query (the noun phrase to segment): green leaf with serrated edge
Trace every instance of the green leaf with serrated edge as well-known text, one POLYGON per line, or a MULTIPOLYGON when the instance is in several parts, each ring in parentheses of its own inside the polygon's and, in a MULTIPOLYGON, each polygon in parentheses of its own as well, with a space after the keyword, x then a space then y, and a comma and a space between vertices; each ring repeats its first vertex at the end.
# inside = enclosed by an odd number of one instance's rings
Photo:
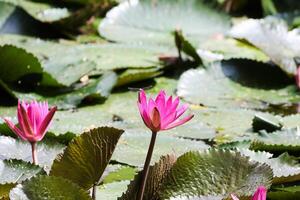
POLYGON ((208 61, 220 60, 241 59, 245 59, 254 60, 260 62, 266 62, 270 60, 268 56, 267 56, 260 50, 259 49, 244 42, 236 40, 229 38, 225 38, 227 39, 213 39, 209 40, 202 44, 198 47, 198 52, 201 57, 202 58, 207 60, 208 61))
POLYGON ((265 64, 244 60, 234 60, 229 62, 215 63, 211 64, 207 69, 191 69, 182 74, 179 80, 177 89, 177 94, 185 99, 185 100, 194 104, 203 104, 207 106, 228 107, 235 107, 265 109, 267 105, 266 103, 277 105, 280 104, 298 102, 300 98, 297 88, 293 85, 288 85, 289 81, 285 75, 280 70, 265 64), (271 79, 266 78, 267 75, 273 74, 271 79))
MULTIPOLYGON (((98 75, 106 71, 131 68, 149 68, 159 65, 158 60, 158 55, 166 50, 156 47, 135 45, 106 43, 102 44, 80 44, 69 41, 62 41, 58 42, 41 40, 29 37, 12 35, 2 35, 0 39, 0 44, 10 44, 25 49, 35 55, 40 61, 44 71, 52 75, 62 85, 68 86, 77 81, 84 75, 98 75), (69 52, 66 56, 65 52, 69 52)), ((56 86, 58 85, 49 81, 48 77, 44 77, 40 84, 45 85, 56 86)))
POLYGON ((4 25, 6 21, 13 12, 15 9, 15 7, 4 3, 0 2, 0 31, 3 25, 4 25))
POLYGON ((268 17, 270 18, 256 20, 252 19, 247 20, 237 25, 230 31, 230 35, 235 38, 244 39, 248 41, 255 46, 261 49, 265 54, 269 56, 272 61, 276 64, 288 75, 292 77, 296 74, 296 70, 297 66, 294 60, 300 50, 300 35, 295 31, 289 31, 286 23, 282 20, 276 18, 268 17))
POLYGON ((52 199, 70 199, 91 200, 91 198, 88 193, 88 192, 84 190, 74 183, 69 180, 65 179, 61 177, 49 176, 38 176, 27 181, 22 184, 23 188, 22 188, 27 197, 31 200, 52 199))
POLYGON ((118 199, 122 194, 122 193, 126 191, 127 187, 127 185, 131 182, 129 181, 122 181, 118 182, 114 182, 98 186, 96 192, 96 199, 114 200, 118 199))
POLYGON ((47 22, 49 23, 60 20, 69 16, 70 14, 68 9, 64 8, 54 7, 46 3, 30 1, 28 0, 0 0, 0 2, 7 3, 12 5, 17 6, 23 9, 29 14, 37 20, 41 21, 42 22, 47 22))
MULTIPOLYGON (((176 161, 176 157, 173 155, 168 155, 166 156, 162 156, 158 162, 153 165, 155 166, 150 166, 146 183, 145 188, 143 199, 146 200, 155 199, 159 199, 159 194, 160 189, 163 185, 163 181, 168 175, 172 167, 176 161)), ((130 183, 126 192, 118 199, 123 200, 130 200, 135 199, 137 198, 137 194, 139 190, 141 178, 143 173, 141 170, 130 183)))
POLYGON ((187 40, 197 44, 201 41, 205 41, 207 38, 212 37, 217 34, 221 34, 228 30, 230 23, 230 17, 221 11, 216 12, 211 3, 206 3, 202 0, 175 0, 167 0, 163 1, 161 0, 154 2, 150 0, 134 0, 133 2, 125 1, 108 12, 105 19, 100 23, 99 30, 100 35, 106 38, 106 39, 120 42, 150 44, 163 45, 170 46, 171 43, 173 47, 175 47, 174 40, 171 33, 176 30, 182 30, 183 34, 187 36, 187 40))
POLYGON ((55 160, 52 166, 50 173, 51 176, 58 176, 63 177, 72 181, 82 187, 86 189, 90 189, 93 185, 98 183, 105 169, 108 164, 123 130, 117 129, 110 127, 100 127, 86 132, 75 138, 74 138, 65 150, 63 154, 59 155, 55 160))
POLYGON ((273 177, 272 170, 267 165, 254 162, 250 162, 248 157, 243 157, 237 152, 233 152, 225 150, 220 150, 213 149, 203 152, 189 152, 179 157, 173 166, 167 178, 164 182, 160 194, 162 199, 168 199, 172 197, 186 196, 188 197, 212 195, 220 195, 226 197, 232 193, 234 193, 240 196, 251 196, 256 190, 258 186, 263 185, 269 188, 273 177))
POLYGON ((16 184, 14 183, 9 183, 5 184, 0 184, 0 199, 3 200, 9 199, 9 194, 10 190, 16 186, 16 184))
POLYGON ((13 159, 9 160, 2 160, 1 158, 0 163, 0 184, 16 183, 20 183, 25 180, 29 179, 34 176, 40 173, 44 173, 43 169, 41 167, 31 164, 31 163, 20 160, 13 159))
POLYGON ((286 153, 282 154, 278 157, 277 158, 273 158, 273 154, 267 153, 269 152, 259 151, 252 151, 248 149, 238 149, 238 150, 242 155, 250 157, 250 161, 251 160, 261 163, 264 163, 270 166, 273 171, 274 177, 272 182, 275 184, 290 182, 292 182, 300 180, 300 166, 298 162, 294 157, 290 156, 286 153))
MULTIPOLYGON (((28 162, 32 162, 31 147, 31 146, 28 142, 24 142, 20 140, 17 140, 13 138, 4 136, 0 136, 0 158, 3 159, 18 159, 23 160, 28 162)), ((52 164, 52 162, 55 158, 57 154, 61 153, 65 147, 65 146, 59 143, 53 142, 41 142, 37 143, 37 157, 39 165, 43 167, 48 172, 52 164)))
POLYGON ((262 132, 259 137, 257 137, 255 141, 251 144, 250 149, 255 150, 267 151, 273 153, 277 155, 287 152, 291 155, 296 155, 296 156, 300 155, 299 153, 300 147, 299 138, 300 136, 298 128, 293 128, 295 129, 288 129, 280 131, 277 131, 273 133, 268 133, 262 132))

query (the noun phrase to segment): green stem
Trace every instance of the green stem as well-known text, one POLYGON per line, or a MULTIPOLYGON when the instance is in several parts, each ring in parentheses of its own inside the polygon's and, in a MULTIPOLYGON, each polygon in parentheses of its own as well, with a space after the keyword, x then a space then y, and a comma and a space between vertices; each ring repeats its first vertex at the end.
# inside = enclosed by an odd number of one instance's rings
POLYGON ((36 142, 31 142, 32 156, 32 158, 33 164, 37 165, 38 164, 37 157, 37 152, 36 145, 37 147, 36 142))
POLYGON ((158 132, 152 132, 152 135, 150 144, 148 150, 147 155, 144 166, 142 174, 142 177, 140 186, 137 197, 137 200, 142 200, 143 198, 146 182, 149 170, 149 168, 153 152, 156 139, 157 133, 158 132))
POLYGON ((96 194, 97 184, 94 184, 92 190, 92 200, 96 200, 96 194))

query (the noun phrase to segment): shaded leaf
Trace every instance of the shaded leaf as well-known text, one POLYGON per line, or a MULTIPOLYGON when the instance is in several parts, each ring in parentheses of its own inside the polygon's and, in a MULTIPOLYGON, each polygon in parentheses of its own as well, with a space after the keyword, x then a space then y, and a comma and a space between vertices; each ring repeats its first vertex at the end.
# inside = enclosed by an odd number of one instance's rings
MULTIPOLYGON (((172 167, 176 161, 176 157, 173 155, 169 155, 167 156, 163 156, 159 161, 159 162, 149 168, 148 177, 146 182, 144 195, 143 198, 145 200, 154 200, 159 199, 159 194, 160 189, 163 185, 164 180, 168 175, 172 167)), ((140 183, 142 175, 142 171, 140 171, 135 177, 133 181, 131 181, 126 192, 127 193, 124 193, 120 199, 125 200, 129 200, 136 199, 137 194, 140 186, 140 183)))
POLYGON ((93 185, 98 183, 105 169, 109 162, 119 138, 123 132, 123 130, 121 130, 109 127, 99 127, 101 128, 94 129, 84 133, 77 137, 70 143, 66 149, 63 154, 59 155, 54 162, 51 169, 50 174, 52 176, 58 176, 63 177, 72 181, 82 187, 86 189, 90 189, 93 185))
POLYGON ((43 169, 38 166, 32 164, 21 160, 12 159, 10 160, 0 160, 0 184, 7 184, 11 183, 15 184, 16 183, 20 183, 25 180, 29 179, 34 176, 40 173, 44 173, 43 169))
POLYGON ((0 199, 3 200, 9 199, 9 193, 12 188, 14 188, 16 184, 14 183, 9 183, 5 184, 0 184, 0 199))
MULTIPOLYGON (((0 158, 3 159, 18 159, 30 162, 32 161, 31 148, 31 146, 28 142, 24 142, 20 140, 17 140, 13 138, 4 136, 0 136, 0 158)), ((37 155, 39 165, 46 168, 44 169, 48 172, 52 164, 52 162, 55 158, 57 154, 61 153, 65 147, 64 145, 57 143, 48 142, 44 142, 42 143, 38 143, 37 146, 37 155)))
POLYGON ((240 196, 250 196, 255 192, 257 187, 261 185, 268 187, 271 185, 272 177, 272 170, 266 165, 262 165, 255 162, 250 162, 248 158, 242 156, 236 152, 217 150, 212 149, 208 151, 200 153, 201 152, 189 152, 179 157, 173 166, 168 177, 164 182, 163 187, 160 194, 162 199, 169 199, 172 197, 178 197, 183 196, 190 197, 212 195, 220 195, 227 198, 229 194, 234 193, 240 196))
POLYGON ((0 1, 0 29, 1 29, 3 25, 4 25, 6 21, 13 12, 15 9, 15 7, 10 5, 8 5, 4 3, 1 3, 0 1))
POLYGON ((57 199, 58 197, 61 199, 72 199, 91 200, 91 198, 88 193, 81 188, 77 185, 70 181, 61 177, 49 176, 38 176, 27 181, 22 184, 23 186, 23 190, 24 192, 30 200, 53 199, 57 199))
POLYGON ((266 108, 266 103, 273 104, 281 104, 291 102, 297 102, 300 96, 295 86, 293 85, 289 85, 289 80, 282 73, 275 68, 268 65, 251 61, 240 60, 212 64, 206 69, 192 69, 182 74, 179 80, 177 90, 178 88, 177 94, 189 102, 196 104, 203 104, 207 106, 228 107, 257 108, 262 109, 266 108), (271 79, 265 78, 271 74, 273 74, 271 79))

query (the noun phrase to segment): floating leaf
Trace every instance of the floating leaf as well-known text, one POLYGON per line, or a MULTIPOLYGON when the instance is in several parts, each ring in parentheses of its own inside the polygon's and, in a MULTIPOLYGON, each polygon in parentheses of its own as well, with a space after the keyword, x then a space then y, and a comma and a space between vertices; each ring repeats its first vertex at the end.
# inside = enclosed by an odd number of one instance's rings
POLYGON ((132 1, 125 1, 108 12, 105 19, 100 23, 99 30, 100 35, 109 40, 121 42, 152 44, 161 44, 169 46, 175 43, 171 33, 177 30, 181 30, 188 40, 197 43, 215 35, 224 33, 230 27, 230 20, 229 16, 222 12, 215 12, 212 5, 208 4, 205 4, 203 0, 175 0, 167 0, 163 1, 161 0, 154 2, 150 0, 136 0, 132 1))
POLYGON ((239 149, 239 151, 242 155, 250 157, 250 161, 251 160, 261 163, 264 163, 268 165, 272 168, 274 176, 273 183, 274 184, 276 184, 290 182, 296 181, 300 179, 300 166, 298 162, 294 157, 290 156, 286 153, 282 154, 279 157, 275 158, 271 158, 274 156, 271 154, 266 152, 260 151, 256 151, 256 152, 246 149, 239 149))
MULTIPOLYGON (((158 55, 160 54, 161 48, 146 47, 142 47, 138 45, 120 44, 107 43, 105 44, 79 44, 72 42, 60 42, 46 41, 29 37, 9 35, 2 35, 0 39, 0 44, 10 44, 25 49, 37 57, 44 71, 53 76, 58 83, 65 86, 69 86, 77 81, 85 75, 98 75, 106 71, 131 68, 150 68, 158 65, 158 55)), ((48 76, 45 76, 41 82, 42 85, 51 86, 57 86, 57 83, 50 81, 48 76)))
POLYGON ((265 54, 269 56, 272 61, 276 64, 289 76, 293 77, 296 72, 297 65, 294 61, 294 57, 299 56, 300 46, 300 36, 295 29, 295 31, 288 31, 288 27, 284 21, 273 18, 267 18, 258 20, 252 19, 247 20, 237 25, 230 31, 230 35, 236 38, 240 39, 244 39, 248 41, 255 46, 262 50, 265 54))
POLYGON ((254 150, 258 150, 271 152, 278 155, 282 153, 287 152, 292 155, 299 155, 300 146, 300 142, 299 137, 300 139, 300 134, 298 128, 293 128, 295 129, 288 129, 271 133, 266 133, 262 132, 259 137, 257 137, 256 141, 253 142, 250 148, 254 150))
POLYGON ((246 61, 238 60, 237 62, 233 61, 231 62, 215 63, 206 69, 192 69, 182 74, 178 83, 178 89, 177 94, 190 102, 196 104, 203 104, 207 106, 230 107, 255 108, 263 109, 267 107, 266 103, 273 104, 279 104, 298 101, 300 97, 295 85, 289 85, 289 80, 277 69, 268 65, 251 61, 246 61), (266 78, 267 75, 273 74, 271 80, 266 78))
MULTIPOLYGON (((122 163, 126 163, 133 166, 142 166, 144 163, 144 159, 147 153, 147 148, 146 148, 149 144, 151 137, 151 131, 144 129, 126 129, 126 131, 121 138, 113 156, 112 159, 122 163), (124 157, 124 155, 131 155, 128 157, 124 157)), ((169 136, 165 133, 161 132, 163 133, 158 135, 154 150, 152 160, 152 164, 159 160, 160 157, 167 154, 173 153, 176 155, 180 155, 190 150, 204 150, 210 147, 201 141, 196 141, 179 138, 169 136)))
POLYGON ((114 200, 118 199, 122 194, 122 193, 126 191, 127 187, 127 185, 131 182, 129 181, 122 181, 118 182, 114 182, 102 185, 101 185, 97 188, 96 195, 96 199, 114 200))
POLYGON ((266 165, 262 165, 255 162, 250 162, 248 158, 240 155, 240 153, 213 149, 208 151, 200 153, 201 152, 189 152, 179 157, 173 166, 168 177, 164 182, 160 194, 162 199, 169 199, 172 197, 177 197, 184 196, 189 197, 213 195, 219 195, 227 198, 232 192, 240 196, 251 196, 255 191, 258 186, 263 185, 267 187, 271 186, 272 176, 272 170, 266 165))
MULTIPOLYGON (((145 188, 143 199, 148 200, 155 199, 159 199, 159 194, 160 189, 163 185, 164 180, 168 175, 172 167, 176 161, 176 157, 173 155, 169 155, 167 156, 163 156, 154 166, 150 166, 146 183, 145 188)), ((127 193, 124 193, 120 199, 125 200, 129 200, 136 199, 140 187, 140 183, 143 171, 140 171, 135 177, 133 181, 131 181, 126 192, 127 193)))
POLYGON ((205 59, 209 61, 212 58, 208 56, 211 55, 211 53, 216 56, 213 60, 220 60, 241 59, 245 59, 254 60, 260 62, 265 62, 269 61, 269 57, 265 55, 262 51, 255 47, 244 42, 228 38, 229 39, 213 39, 209 40, 202 44, 198 47, 198 53, 200 54, 201 58, 205 59), (208 52, 210 54, 207 56, 208 52))
POLYGON ((77 185, 70 181, 61 177, 49 176, 38 176, 27 181, 22 184, 23 188, 22 188, 27 197, 31 200, 50 199, 55 199, 59 198, 64 199, 72 199, 91 200, 91 198, 88 193, 81 188, 77 185))
POLYGON ((38 166, 32 164, 21 160, 12 159, 10 160, 0 160, 0 184, 15 183, 20 183, 25 180, 29 179, 37 174, 45 172, 43 170, 43 169, 38 166))
POLYGON ((10 4, 16 6, 20 7, 26 11, 29 14, 36 19, 43 22, 48 22, 48 23, 60 20, 69 16, 70 14, 69 10, 66 8, 56 8, 49 5, 49 4, 27 0, 1 0, 1 2, 10 4))
POLYGON ((256 114, 254 118, 253 117, 252 125, 253 131, 258 132, 262 130, 264 130, 268 132, 273 132, 279 130, 281 130, 282 126, 282 125, 279 119, 274 116, 267 113, 263 113, 265 114, 256 114))
MULTIPOLYGON (((105 176, 102 182, 103 184, 107 184, 115 182, 129 180, 133 179, 136 173, 137 169, 129 166, 117 165, 110 165, 106 168, 105 172, 108 168, 108 172, 107 176, 105 176), (110 168, 114 168, 114 170, 110 171, 110 168)), ((103 176, 104 175, 102 175, 101 180, 103 176)))
POLYGON ((84 133, 77 137, 69 144, 64 153, 58 156, 54 162, 51 169, 50 176, 59 176, 68 179, 81 186, 82 188, 89 189, 94 185, 98 183, 105 169, 109 162, 119 138, 123 132, 123 130, 121 130, 109 127, 99 127, 101 128, 94 129, 84 133))
MULTIPOLYGON (((18 159, 30 162, 32 161, 31 148, 30 144, 29 143, 14 139, 10 137, 2 136, 0 136, 0 158, 3 159, 18 159)), ((46 171, 48 171, 49 170, 53 160, 55 159, 56 155, 62 152, 65 146, 61 144, 57 143, 48 142, 44 142, 42 143, 38 143, 37 146, 38 157, 39 165, 45 167, 46 171)))
POLYGON ((284 187, 280 186, 277 186, 273 188, 271 192, 268 192, 268 199, 273 200, 283 200, 281 199, 290 200, 294 200, 299 198, 300 196, 300 187, 298 186, 288 186, 284 187))

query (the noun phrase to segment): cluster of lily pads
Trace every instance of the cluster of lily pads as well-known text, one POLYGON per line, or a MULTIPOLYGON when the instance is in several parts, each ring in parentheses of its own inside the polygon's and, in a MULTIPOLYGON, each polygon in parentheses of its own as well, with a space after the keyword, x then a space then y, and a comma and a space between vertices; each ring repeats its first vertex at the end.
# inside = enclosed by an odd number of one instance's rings
POLYGON ((300 60, 299 3, 295 0, 281 2, 274 0, 66 0, 59 1, 11 0, 0 0, 0 199, 24 200, 57 199, 105 199, 109 200, 208 199, 298 199, 300 195, 300 166, 299 162, 300 148, 300 96, 299 89, 300 71, 298 67, 300 60), (47 101, 52 109, 47 116, 45 109, 35 116, 32 107, 43 107, 40 101, 47 101), (167 94, 180 97, 185 104, 180 105, 173 99, 169 100, 161 90, 165 90, 167 94), (145 100, 140 88, 151 96, 158 96, 150 101, 145 100), (191 114, 182 121, 176 121, 185 111, 191 114), (170 108, 175 102, 180 110, 170 108), (189 122, 179 127, 185 120, 189 122), (24 102, 33 102, 32 106, 24 102), (33 133, 40 133, 33 138, 33 133), (47 118, 44 124, 42 118, 47 118))

